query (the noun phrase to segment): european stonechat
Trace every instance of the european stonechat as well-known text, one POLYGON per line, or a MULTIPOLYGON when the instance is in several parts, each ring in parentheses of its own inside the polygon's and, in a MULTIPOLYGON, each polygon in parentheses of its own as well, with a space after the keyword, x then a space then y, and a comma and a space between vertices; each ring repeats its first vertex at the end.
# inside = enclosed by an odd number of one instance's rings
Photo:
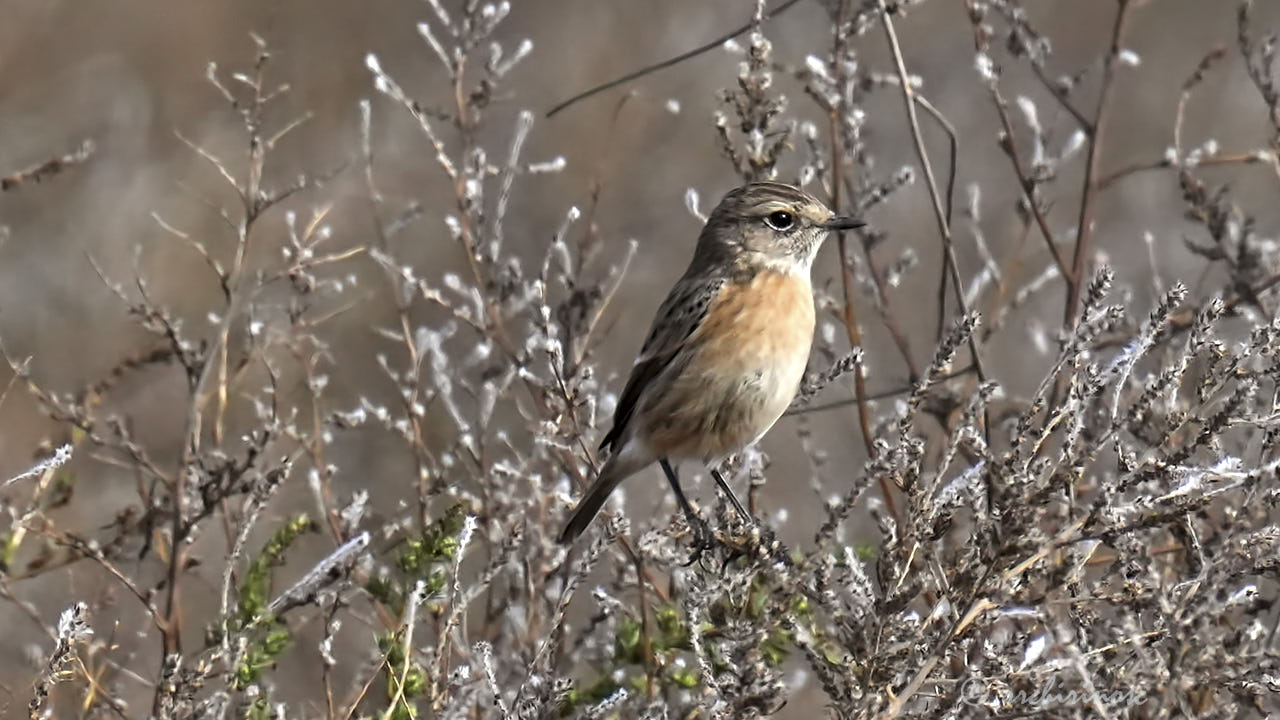
POLYGON ((855 218, 835 216, 820 200, 790 185, 759 181, 732 190, 718 203, 700 234, 690 265, 659 309, 617 405, 611 430, 605 435, 600 447, 610 452, 596 480, 572 514, 559 539, 568 544, 581 535, 618 483, 656 461, 660 463, 701 548, 709 542, 709 531, 689 505, 671 463, 689 459, 703 462, 744 520, 751 519, 716 468, 721 460, 762 438, 786 409, 800 386, 809 356, 816 319, 809 270, 827 233, 862 226, 855 218))

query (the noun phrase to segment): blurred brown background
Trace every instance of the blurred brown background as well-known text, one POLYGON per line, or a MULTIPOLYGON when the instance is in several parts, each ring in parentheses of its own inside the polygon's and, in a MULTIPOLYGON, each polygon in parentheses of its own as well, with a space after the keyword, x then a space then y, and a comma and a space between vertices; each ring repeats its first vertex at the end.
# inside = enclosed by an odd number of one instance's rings
MULTIPOLYGON (((283 184, 299 172, 333 171, 358 154, 359 99, 371 98, 380 187, 393 203, 421 200, 429 210, 398 242, 397 253, 432 278, 461 261, 441 222, 443 181, 429 148, 407 114, 374 91, 363 57, 371 51, 410 94, 430 100, 444 90, 442 71, 414 27, 431 14, 426 4, 407 0, 260 2, 0 0, 0 173, 16 172, 92 139, 97 150, 87 162, 47 181, 0 194, 0 223, 11 231, 0 249, 0 338, 12 358, 33 357, 36 378, 50 391, 75 392, 148 342, 90 267, 90 255, 117 281, 131 284, 135 255, 156 296, 198 328, 216 289, 197 257, 159 229, 150 214, 211 243, 229 241, 201 194, 229 201, 215 170, 181 142, 175 132, 237 164, 244 157, 242 126, 204 77, 211 60, 223 71, 244 69, 252 60, 251 30, 267 40, 274 56, 267 78, 293 87, 271 116, 276 123, 308 110, 315 115, 272 155, 268 183, 283 184)), ((686 187, 699 190, 704 211, 738 180, 717 150, 711 118, 717 91, 735 84, 738 60, 720 49, 543 119, 542 112, 570 94, 713 38, 749 18, 753 3, 742 0, 541 0, 516 3, 500 34, 509 48, 528 36, 535 51, 511 76, 487 118, 493 153, 503 155, 516 112, 527 107, 539 114, 523 157, 532 161, 564 155, 566 172, 517 183, 507 227, 509 240, 526 258, 538 257, 569 206, 586 204, 593 182, 602 184, 597 222, 613 256, 633 237, 641 248, 613 311, 618 318, 603 360, 623 373, 662 294, 683 268, 699 225, 682 204, 686 187), (613 120, 618 98, 629 89, 637 93, 613 120)), ((998 123, 975 68, 971 30, 961 3, 936 0, 913 9, 898 25, 909 69, 923 78, 923 90, 955 125, 961 138, 957 209, 970 182, 982 186, 983 229, 997 259, 1013 245, 1021 225, 1012 209, 1017 192, 1010 166, 995 144, 998 123)), ((1235 4, 1219 0, 1150 0, 1134 11, 1127 45, 1142 63, 1120 69, 1103 170, 1160 159, 1170 142, 1179 86, 1209 48, 1235 43, 1235 4)), ((1098 196, 1096 246, 1145 309, 1153 288, 1142 232, 1154 234, 1162 279, 1195 282, 1204 262, 1186 252, 1182 237, 1202 231, 1184 220, 1175 177, 1159 169, 1122 180, 1098 196)), ((870 220, 891 234, 877 257, 888 264, 908 245, 917 249, 922 263, 891 296, 922 365, 933 347, 938 240, 922 179, 876 210, 870 220)), ((1234 49, 1193 97, 1184 133, 1190 147, 1214 137, 1225 153, 1261 147, 1268 129, 1265 111, 1234 49)), ((1114 5, 1111 0, 1031 2, 1035 22, 1054 42, 1050 76, 1076 72, 1105 49, 1114 5)), ((166 371, 133 375, 112 395, 160 460, 173 460, 180 431, 170 405, 183 392, 177 375, 166 371)), ((1051 337, 1061 315, 1062 287, 1056 286, 998 336, 986 351, 995 376, 1016 394, 1038 379, 1049 358, 1035 351, 1030 328, 1041 318, 1051 337)), ((359 168, 354 163, 325 186, 289 203, 305 220, 318 205, 333 203, 334 248, 364 244, 373 228, 359 168)), ((0 604, 0 709, 22 716, 30 691, 30 648, 49 640, 26 616, 0 604)), ((789 419, 764 442, 775 462, 764 494, 769 507, 792 506, 784 538, 802 540, 806 518, 818 511, 805 486, 788 486, 788 474, 805 466, 789 419)), ((0 478, 27 468, 40 441, 61 436, 19 387, 0 406, 0 478)), ((70 525, 91 526, 134 498, 132 478, 79 457, 77 499, 60 518, 70 525)), ((810 0, 767 25, 779 61, 793 65, 828 51, 829 18, 818 0, 810 0)), ((886 174, 915 159, 897 91, 880 91, 868 104, 875 172, 886 174)), ((1228 181, 1266 234, 1277 219, 1277 178, 1265 164, 1203 170, 1210 181, 1228 181)), ((49 624, 71 601, 65 594, 101 591, 101 577, 70 570, 15 586, 49 624)), ((1004 95, 1035 97, 1055 151, 1074 128, 1024 68, 1009 63, 1004 95)), ((827 412, 813 425, 835 463, 861 461, 855 415, 847 409, 827 412)), ((873 314, 866 313, 871 391, 901 385, 906 375, 873 314)), ((339 358, 373 368, 368 327, 382 320, 375 302, 340 321, 339 358)), ((1049 220, 1062 239, 1075 222, 1082 155, 1065 166, 1049 220)), ((352 462, 362 470, 341 480, 353 487, 381 474, 378 448, 352 446, 352 462)), ((780 74, 775 80, 798 118, 817 117, 797 82, 780 74)), ((890 71, 879 29, 858 40, 863 64, 890 71)), ((979 268, 967 223, 957 218, 955 235, 966 280, 979 268)), ((1259 3, 1256 32, 1280 27, 1280 3, 1259 3)), ((835 253, 827 247, 814 271, 816 284, 834 282, 835 253)), ((1032 275, 1048 261, 1041 241, 1033 236, 1025 266, 1032 275)), ((935 166, 945 164, 945 142, 927 129, 935 166)), ((1086 82, 1075 102, 1091 112, 1096 82, 1086 82)), ((812 714, 801 695, 782 716, 812 714)), ((838 386, 822 399, 846 398, 849 389, 838 386)), ((284 232, 280 214, 263 222, 284 232)))

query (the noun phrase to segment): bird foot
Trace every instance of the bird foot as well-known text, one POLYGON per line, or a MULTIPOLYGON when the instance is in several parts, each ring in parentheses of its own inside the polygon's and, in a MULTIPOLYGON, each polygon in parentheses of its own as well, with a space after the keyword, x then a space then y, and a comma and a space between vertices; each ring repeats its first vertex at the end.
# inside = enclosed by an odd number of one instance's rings
POLYGON ((690 524, 694 537, 693 549, 689 559, 683 566, 688 567, 696 563, 701 565, 706 551, 715 548, 718 543, 717 538, 707 523, 700 518, 690 524))

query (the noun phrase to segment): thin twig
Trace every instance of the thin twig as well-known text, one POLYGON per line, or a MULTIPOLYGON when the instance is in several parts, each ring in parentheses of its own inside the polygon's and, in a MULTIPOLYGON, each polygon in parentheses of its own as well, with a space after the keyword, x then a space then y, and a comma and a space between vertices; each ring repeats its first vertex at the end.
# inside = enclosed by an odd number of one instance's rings
POLYGON ((1087 117, 1071 102, 1067 91, 1053 82, 1046 75, 1043 67, 1033 61, 1030 65, 1035 75, 1044 87, 1076 121, 1087 135, 1092 135, 1094 127, 1087 117))
POLYGON ((41 163, 0 178, 0 191, 9 191, 29 182, 38 183, 62 172, 69 167, 83 163, 93 154, 95 147, 91 140, 84 140, 77 149, 60 156, 56 156, 41 163))
MULTIPOLYGON (((803 406, 788 410, 783 416, 795 416, 835 409, 846 407, 857 402, 857 399, 844 399, 817 405, 803 406)), ((915 380, 909 384, 867 394, 865 400, 870 401, 882 400, 909 394, 915 390, 915 380)), ((973 365, 939 376, 934 380, 935 384, 967 375, 974 371, 973 365)))
POLYGON ((941 127, 948 137, 949 149, 948 175, 945 198, 945 217, 948 229, 951 227, 953 216, 954 192, 958 168, 958 136, 952 123, 922 94, 913 90, 911 94, 912 99, 941 127))
MULTIPOLYGON (((855 293, 856 280, 853 271, 845 231, 837 231, 837 247, 840 263, 843 306, 843 321, 851 349, 862 349, 862 336, 856 308, 855 293)), ((828 111, 831 165, 831 201, 833 211, 839 215, 842 209, 841 182, 841 169, 844 156, 841 146, 841 128, 840 105, 835 104, 828 111)), ((864 446, 868 458, 874 458, 876 454, 866 388, 865 364, 860 358, 853 370, 858 419, 864 446)), ((839 60, 844 53, 846 38, 841 23, 848 6, 847 0, 837 0, 836 20, 833 24, 833 55, 836 74, 843 74, 843 64, 839 60)), ((902 522, 888 479, 881 476, 879 483, 882 496, 888 509, 897 522, 902 522)))
MULTIPOLYGON (((946 276, 950 277, 956 302, 963 315, 968 316, 969 310, 960 276, 951 235, 949 216, 939 192, 934 172, 925 147, 916 112, 915 95, 891 16, 884 0, 879 0, 882 24, 895 62, 917 156, 924 171, 944 252, 944 274, 940 289, 945 294, 946 276)), ((970 333, 967 342, 979 382, 986 382, 987 378, 975 333, 970 333)), ((984 407, 984 427, 989 434, 990 423, 984 407)), ((940 315, 945 312, 945 297, 941 297, 940 315)), ((941 319, 938 334, 941 338, 941 319)))
POLYGON ((1064 310, 1064 328, 1073 330, 1076 325, 1081 288, 1093 238, 1092 216, 1094 200, 1099 186, 1095 179, 1100 177, 1101 154, 1114 85, 1115 73, 1127 24, 1128 12, 1132 5, 1131 0, 1117 0, 1117 10, 1112 29, 1110 47, 1105 61, 1100 94, 1092 125, 1094 130, 1087 138, 1087 157, 1077 229, 1076 242, 1073 255, 1070 279, 1067 283, 1067 301, 1064 310))
MULTIPOLYGON (((998 85, 993 81, 987 85, 1001 123, 1004 135, 1004 149, 1017 177, 1019 187, 1046 244, 1062 276, 1068 284, 1075 282, 1075 277, 1068 267, 1057 246, 1044 214, 1034 193, 1035 183, 1027 176, 1022 167, 1017 147, 1015 135, 1005 99, 1000 92, 998 85)), ((975 43, 979 40, 975 34, 975 43)))
MULTIPOLYGON (((752 29, 756 25, 753 21, 700 46, 663 61, 642 68, 610 81, 581 92, 559 103, 546 112, 545 116, 549 118, 579 101, 674 65, 720 47, 726 42, 752 29)), ((764 14, 763 19, 772 19, 795 5, 800 0, 787 0, 780 5, 764 14)))
MULTIPOLYGON (((1276 152, 1269 149, 1259 149, 1253 151, 1223 155, 1217 155, 1200 159, 1195 165, 1199 167, 1266 163, 1270 165, 1276 161, 1276 152)), ((1156 170, 1175 167, 1175 163, 1167 159, 1163 159, 1156 161, 1135 163, 1105 175, 1097 183, 1098 190, 1104 190, 1119 181, 1136 174, 1156 170)))
MULTIPOLYGON (((838 231, 836 235, 840 263, 843 303, 843 320, 851 349, 862 348, 862 339, 855 299, 855 289, 856 281, 848 252, 847 235, 844 231, 838 231)), ((832 166, 831 201, 833 211, 839 214, 842 208, 840 169, 843 158, 841 146, 839 107, 832 107, 828 116, 832 166)), ((858 416, 865 449, 869 457, 874 456, 873 433, 871 428, 870 413, 867 405, 864 366, 860 361, 854 369, 854 386, 858 409, 858 416)), ((844 40, 839 24, 835 22, 833 54, 838 58, 843 48, 844 40)), ((839 0, 838 13, 842 15, 847 4, 846 0, 839 0)), ((887 501, 890 497, 885 487, 887 501)))

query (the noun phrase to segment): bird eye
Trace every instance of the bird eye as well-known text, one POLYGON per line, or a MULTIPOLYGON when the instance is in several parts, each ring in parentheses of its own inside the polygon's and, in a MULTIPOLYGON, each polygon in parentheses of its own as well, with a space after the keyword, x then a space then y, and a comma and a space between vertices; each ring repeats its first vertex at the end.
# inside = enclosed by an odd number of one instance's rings
POLYGON ((791 229, 795 221, 794 215, 790 212, 782 210, 771 212, 765 219, 766 224, 775 230, 780 231, 785 231, 791 229))

